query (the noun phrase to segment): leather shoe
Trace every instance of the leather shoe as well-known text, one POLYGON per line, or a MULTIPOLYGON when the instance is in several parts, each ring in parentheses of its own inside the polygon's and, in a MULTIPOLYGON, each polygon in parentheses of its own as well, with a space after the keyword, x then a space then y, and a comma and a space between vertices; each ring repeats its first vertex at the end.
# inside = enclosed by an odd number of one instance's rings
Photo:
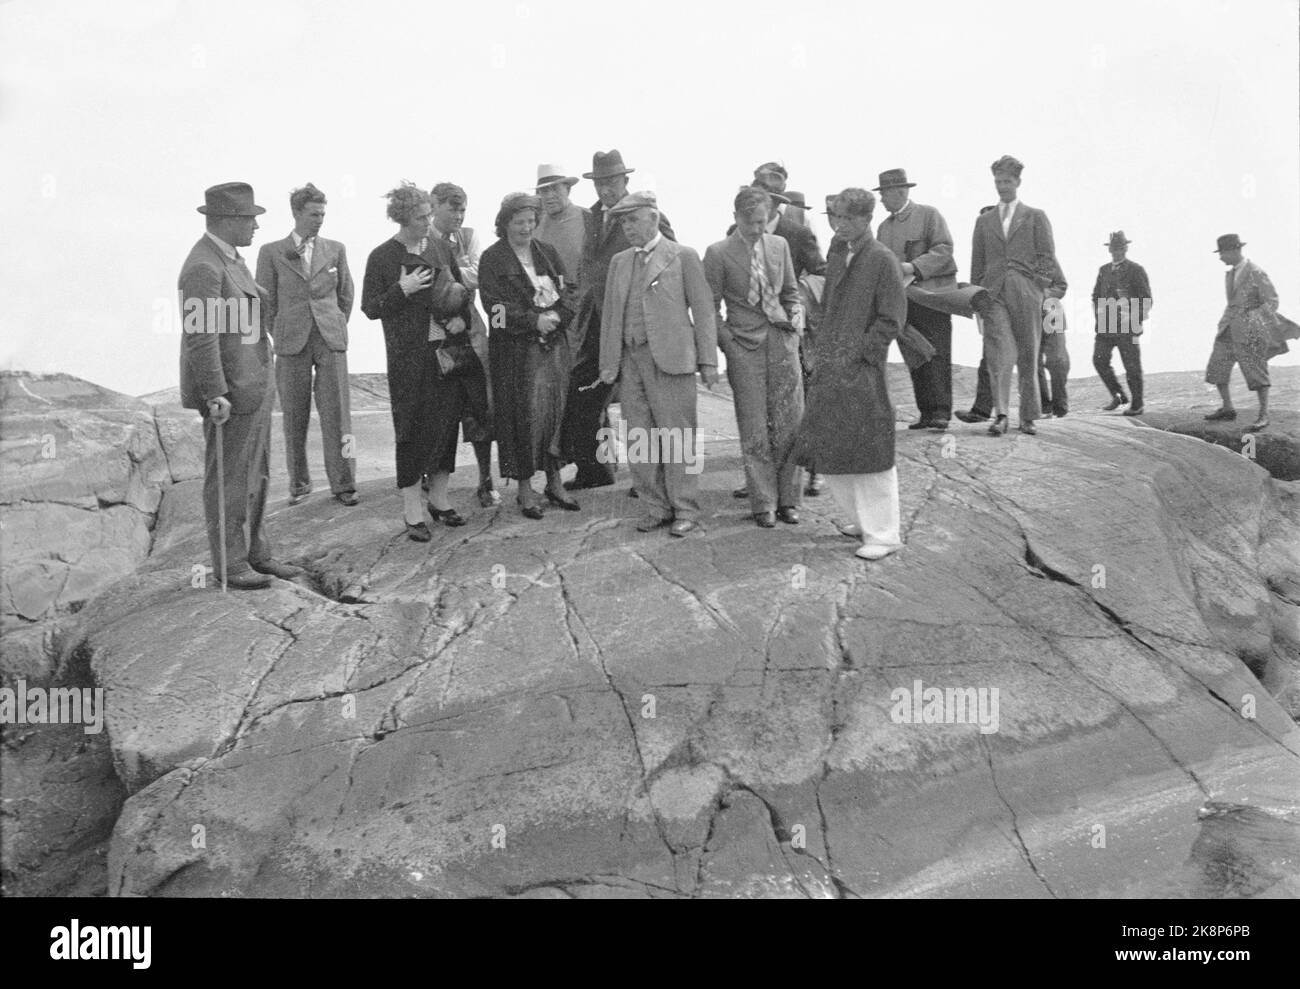
POLYGON ((907 428, 910 430, 919 430, 928 428, 929 424, 928 420, 923 419, 916 422, 909 424, 907 428))
POLYGON ((1068 414, 1068 410, 1053 410, 1053 414, 1055 418, 1065 418, 1068 414))
POLYGON ((747 486, 741 486, 741 487, 734 489, 732 493, 732 497, 738 499, 747 499, 749 496, 749 492, 747 486))
POLYGON ((476 493, 478 501, 481 507, 492 507, 500 504, 501 499, 499 494, 495 489, 490 480, 479 485, 476 493))
POLYGON ((432 537, 431 532, 426 524, 423 520, 417 524, 405 523, 407 537, 413 541, 420 542, 429 542, 432 537))
POLYGON ((1123 405, 1128 404, 1129 398, 1122 393, 1113 395, 1109 404, 1103 406, 1102 411, 1113 411, 1123 405))
POLYGON ((627 497, 636 499, 640 497, 634 486, 627 491, 627 497))
POLYGON ((1008 417, 1005 415, 999 415, 993 423, 988 429, 989 434, 995 436, 1005 435, 1009 427, 1008 417))
POLYGON ((839 528, 841 534, 853 538, 862 538, 862 528, 856 523, 849 523, 839 528))
POLYGON ((1018 430, 1023 433, 1030 435, 1037 435, 1037 430, 1032 420, 1022 421, 1018 426, 1018 430))
POLYGON ((271 560, 254 562, 250 561, 250 565, 254 571, 260 574, 273 576, 285 580, 292 580, 303 575, 304 571, 300 568, 292 565, 271 560))
POLYGON ((949 426, 948 420, 932 419, 926 423, 926 428, 939 431, 947 430, 949 426))
POLYGON ((465 525, 466 521, 453 507, 446 510, 437 510, 431 503, 428 507, 429 513, 434 520, 440 522, 449 527, 457 527, 465 525))
POLYGON ((259 589, 268 587, 271 582, 270 576, 250 569, 236 573, 228 573, 226 579, 226 587, 237 589, 259 589))
POLYGON ((359 496, 354 492, 341 492, 334 495, 335 500, 347 507, 351 507, 356 506, 359 502, 359 496))
POLYGON ((973 410, 964 412, 960 411, 954 413, 959 420, 966 423, 977 423, 989 421, 990 416, 973 410))
POLYGON ((791 525, 795 525, 799 524, 799 517, 797 509, 791 506, 778 507, 776 514, 777 519, 783 523, 791 525))
POLYGON ((295 493, 291 493, 288 500, 288 505, 293 506, 298 505, 307 499, 311 493, 310 489, 306 491, 295 493))
POLYGON ((774 513, 770 512, 757 512, 753 514, 754 520, 759 527, 766 528, 774 528, 776 523, 774 513))
POLYGON ((521 514, 526 518, 534 520, 540 520, 544 518, 544 510, 540 505, 534 504, 520 506, 521 514))
POLYGON ((1234 421, 1237 417, 1237 413, 1235 409, 1221 408, 1215 412, 1204 416, 1204 421, 1234 421))
POLYGON ((1271 424, 1267 416, 1258 418, 1252 425, 1245 427, 1244 432, 1259 432, 1264 430, 1271 424))
POLYGON ((613 479, 589 479, 577 476, 570 481, 564 482, 563 487, 569 491, 576 491, 609 486, 615 483, 613 479))
POLYGON ((544 493, 548 501, 564 510, 576 512, 580 510, 580 505, 576 501, 564 498, 556 494, 548 487, 544 493))
POLYGON ((878 560, 897 551, 901 547, 893 546, 888 546, 877 544, 865 544, 858 549, 855 553, 856 556, 867 560, 878 560))
POLYGON ((696 521, 688 519, 674 521, 671 526, 669 532, 670 536, 677 537, 683 537, 691 532, 700 528, 696 521))
POLYGON ((804 490, 804 495, 808 497, 815 497, 821 495, 825 485, 824 477, 810 471, 808 482, 804 490))
POLYGON ((1140 406, 1135 407, 1131 407, 1123 412, 1122 415, 1132 417, 1144 414, 1144 408, 1140 406))
POLYGON ((662 518, 651 515, 645 515, 636 524, 637 531, 644 532, 649 532, 669 525, 673 522, 672 518, 662 518))

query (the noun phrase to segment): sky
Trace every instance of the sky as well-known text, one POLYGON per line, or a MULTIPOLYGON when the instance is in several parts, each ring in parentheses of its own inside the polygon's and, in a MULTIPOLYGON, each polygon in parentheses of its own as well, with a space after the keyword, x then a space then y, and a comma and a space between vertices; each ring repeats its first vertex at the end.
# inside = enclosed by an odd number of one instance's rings
MULTIPOLYGON (((968 275, 972 226, 980 207, 996 201, 989 164, 1006 153, 1024 161, 1020 199, 1047 211, 1066 278, 1072 376, 1092 375, 1089 297, 1110 231, 1123 228, 1151 279, 1155 308, 1142 347, 1146 370, 1203 370, 1225 300, 1215 237, 1235 231, 1278 288, 1283 313, 1300 319, 1300 126, 1297 0, 1091 0, 1086 4, 931 1, 921 7, 866 2, 662 2, 648 6, 588 2, 346 2, 0 1, 0 218, 0 368, 67 372, 133 395, 176 386, 178 374, 177 275, 204 222, 195 209, 210 184, 247 180, 267 210, 249 253, 292 229, 288 192, 310 180, 330 197, 322 235, 345 243, 358 292, 368 252, 394 234, 382 194, 406 178, 426 188, 446 179, 467 188, 468 221, 490 244, 492 220, 504 194, 533 187, 538 164, 558 161, 574 176, 590 170, 593 151, 618 148, 632 168, 631 188, 655 190, 681 241, 701 252, 726 232, 734 194, 761 161, 780 160, 812 203, 847 186, 876 187, 878 172, 902 166, 916 184, 914 199, 940 208, 954 236, 960 279, 968 275)), ((350 321, 349 367, 355 372, 384 370, 382 328, 359 312, 350 321)), ((981 347, 973 321, 954 319, 954 361, 977 364, 981 347)), ((575 203, 596 201, 590 181, 574 187, 575 203)), ((824 248, 830 232, 820 214, 813 225, 824 248)), ((1295 344, 1276 364, 1300 363, 1295 344)))

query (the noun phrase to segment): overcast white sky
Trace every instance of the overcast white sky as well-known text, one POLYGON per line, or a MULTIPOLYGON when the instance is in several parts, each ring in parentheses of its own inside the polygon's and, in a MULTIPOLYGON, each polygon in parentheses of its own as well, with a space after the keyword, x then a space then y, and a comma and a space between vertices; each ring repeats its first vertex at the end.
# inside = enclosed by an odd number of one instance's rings
MULTIPOLYGON (((1156 314, 1142 347, 1148 370, 1203 369, 1223 302, 1223 269, 1213 252, 1217 234, 1238 232, 1279 289, 1283 312, 1300 319, 1300 124, 1296 0, 1090 0, 1088 4, 929 2, 921 6, 852 2, 500 2, 424 5, 388 2, 35 2, 0 2, 0 217, 0 366, 71 373, 135 395, 177 384, 178 343, 171 315, 179 266, 204 227, 195 210, 207 185, 248 180, 268 210, 250 253, 289 231, 288 191, 311 179, 330 196, 324 235, 345 242, 359 288, 366 254, 394 232, 380 195, 401 180, 459 182, 470 195, 469 220, 490 241, 494 211, 504 193, 532 186, 539 162, 560 161, 575 175, 590 170, 592 151, 617 147, 635 169, 633 188, 655 188, 682 241, 700 251, 723 234, 735 190, 762 160, 784 160, 794 188, 816 200, 847 185, 875 186, 878 171, 903 166, 918 184, 913 196, 942 209, 955 236, 960 278, 968 273, 971 227, 980 206, 996 201, 988 164, 1007 152, 1026 162, 1020 197, 1052 218, 1072 316, 1084 311, 1109 230, 1124 228, 1151 277, 1156 314)), ((351 321, 351 370, 384 370, 382 331, 357 310, 351 321)), ((1075 315, 1069 339, 1075 375, 1090 375, 1091 325, 1075 315)), ((976 364, 980 346, 972 321, 955 320, 955 360, 976 364)), ((575 201, 590 206, 595 192, 586 180, 574 189, 575 201)), ((823 248, 830 233, 817 217, 823 248)))

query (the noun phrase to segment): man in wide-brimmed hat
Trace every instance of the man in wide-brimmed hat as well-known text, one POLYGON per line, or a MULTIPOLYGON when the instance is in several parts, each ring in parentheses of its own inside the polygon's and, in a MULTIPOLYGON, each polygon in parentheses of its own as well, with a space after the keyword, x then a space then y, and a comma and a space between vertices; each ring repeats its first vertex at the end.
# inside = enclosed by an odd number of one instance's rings
POLYGON ((1204 380, 1218 388, 1222 399, 1222 408, 1204 417, 1210 421, 1233 421, 1237 414, 1228 388, 1233 364, 1239 364, 1249 389, 1257 393, 1259 405, 1258 418, 1246 431, 1261 431, 1269 426, 1268 401, 1270 384, 1267 363, 1270 358, 1289 351, 1285 340, 1300 337, 1300 326, 1278 313, 1278 295, 1267 274, 1243 254, 1244 243, 1236 233, 1217 237, 1216 253, 1229 269, 1226 278, 1227 305, 1221 319, 1204 380))
MULTIPOLYGON (((581 266, 582 298, 573 328, 574 364, 566 409, 562 443, 564 459, 577 465, 577 475, 564 486, 572 491, 614 484, 615 464, 602 463, 597 454, 601 447, 600 430, 607 426, 612 387, 600 382, 599 366, 602 308, 611 258, 630 246, 619 223, 610 211, 628 194, 628 176, 636 170, 625 166, 621 152, 615 149, 605 152, 594 152, 592 171, 582 175, 593 182, 599 198, 587 213, 581 266)), ((669 240, 676 239, 667 218, 659 212, 659 231, 669 240)))
MULTIPOLYGON (((910 197, 910 189, 917 185, 909 181, 905 170, 897 167, 880 173, 878 188, 881 202, 889 214, 878 226, 877 239, 894 253, 899 261, 903 275, 919 288, 929 291, 955 290, 957 267, 953 253, 953 241, 945 220, 937 208, 915 202, 910 197)), ((909 429, 947 430, 952 411, 951 356, 952 316, 909 300, 907 320, 934 348, 934 356, 910 370, 919 418, 909 429)))
POLYGON ((183 328, 180 350, 181 405, 202 413, 205 445, 204 511, 214 572, 220 574, 224 562, 226 587, 245 589, 267 587, 271 576, 293 579, 301 570, 274 561, 262 527, 269 477, 270 428, 274 396, 271 353, 263 327, 263 295, 238 248, 250 246, 264 208, 255 204, 252 186, 233 181, 208 188, 204 205, 197 208, 206 218, 206 232, 192 248, 181 270, 178 282, 183 328), (218 491, 224 492, 225 532, 221 531, 222 501, 218 491), (220 443, 223 466, 219 476, 217 460, 220 443))
POLYGON ((1100 267, 1092 294, 1095 322, 1093 365, 1111 398, 1103 411, 1113 411, 1128 403, 1125 416, 1138 416, 1144 411, 1143 377, 1139 337, 1153 304, 1148 276, 1142 266, 1127 258, 1129 240, 1122 230, 1110 233, 1107 245, 1112 260, 1100 267), (1120 386, 1112 366, 1112 351, 1118 347, 1129 387, 1129 394, 1120 386))
POLYGON ((537 167, 536 193, 544 208, 534 237, 555 247, 573 284, 581 288, 581 271, 587 220, 590 211, 570 202, 571 188, 580 180, 575 176, 569 176, 561 166, 553 163, 543 163, 537 167))

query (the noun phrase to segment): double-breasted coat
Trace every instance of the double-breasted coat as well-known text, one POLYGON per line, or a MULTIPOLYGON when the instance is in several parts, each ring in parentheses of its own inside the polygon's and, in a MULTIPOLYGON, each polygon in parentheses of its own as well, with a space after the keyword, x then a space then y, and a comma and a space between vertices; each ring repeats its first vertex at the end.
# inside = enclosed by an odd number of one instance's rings
POLYGON ((845 252, 833 251, 828 266, 824 311, 817 332, 817 360, 808 383, 805 412, 795 445, 799 463, 827 475, 879 473, 895 465, 895 420, 886 380, 886 360, 890 343, 903 329, 908 305, 900 267, 894 255, 869 233, 860 240, 846 265, 845 252))
POLYGON ((501 477, 528 479, 538 470, 559 467, 561 429, 571 367, 571 355, 567 331, 575 309, 574 288, 567 283, 563 264, 553 246, 534 239, 530 244, 532 263, 538 276, 550 275, 561 297, 545 310, 534 304, 535 288, 510 244, 502 238, 482 252, 479 265, 479 289, 488 324, 489 362, 494 402, 494 420, 501 477), (557 313, 561 321, 542 346, 537 328, 537 315, 549 309, 557 313))

